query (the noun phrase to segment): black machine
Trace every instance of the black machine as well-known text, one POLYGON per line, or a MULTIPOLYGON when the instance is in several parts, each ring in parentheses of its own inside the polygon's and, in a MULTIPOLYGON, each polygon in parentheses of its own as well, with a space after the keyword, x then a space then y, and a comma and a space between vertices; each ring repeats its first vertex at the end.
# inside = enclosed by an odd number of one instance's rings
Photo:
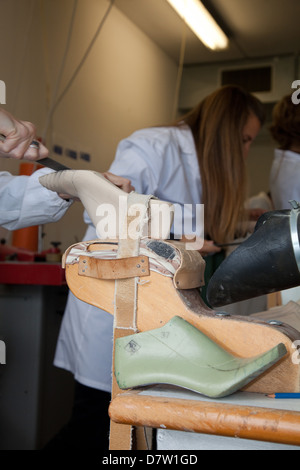
POLYGON ((259 218, 253 234, 240 245, 223 261, 210 280, 207 289, 207 298, 210 305, 215 308, 274 292, 300 286, 300 202, 290 201, 292 209, 267 212, 259 218))

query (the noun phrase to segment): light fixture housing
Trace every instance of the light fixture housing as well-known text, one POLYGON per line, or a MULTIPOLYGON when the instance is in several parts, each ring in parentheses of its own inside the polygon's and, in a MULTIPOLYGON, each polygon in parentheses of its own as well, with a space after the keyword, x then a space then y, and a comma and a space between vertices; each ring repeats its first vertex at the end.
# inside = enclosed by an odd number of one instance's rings
POLYGON ((220 50, 228 47, 229 40, 225 34, 208 11, 201 2, 200 0, 167 0, 168 2, 196 35, 207 47, 213 50, 220 50))

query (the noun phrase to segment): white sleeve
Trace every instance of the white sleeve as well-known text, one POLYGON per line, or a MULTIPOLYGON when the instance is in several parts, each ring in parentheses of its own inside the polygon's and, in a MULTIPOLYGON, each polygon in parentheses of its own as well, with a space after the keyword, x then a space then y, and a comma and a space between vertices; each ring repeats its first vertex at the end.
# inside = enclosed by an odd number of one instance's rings
POLYGON ((159 179, 162 172, 162 167, 164 160, 162 157, 161 141, 156 139, 159 135, 150 129, 147 129, 142 131, 138 131, 133 134, 119 143, 115 157, 109 171, 117 175, 125 177, 131 180, 136 192, 143 194, 149 194, 156 195, 159 184, 159 179))
POLYGON ((58 221, 65 213, 73 202, 63 200, 55 193, 44 188, 39 182, 39 177, 52 171, 48 169, 44 168, 35 172, 30 176, 14 176, 7 172, 0 172, 0 225, 9 230, 14 230, 28 226, 37 225, 58 221))

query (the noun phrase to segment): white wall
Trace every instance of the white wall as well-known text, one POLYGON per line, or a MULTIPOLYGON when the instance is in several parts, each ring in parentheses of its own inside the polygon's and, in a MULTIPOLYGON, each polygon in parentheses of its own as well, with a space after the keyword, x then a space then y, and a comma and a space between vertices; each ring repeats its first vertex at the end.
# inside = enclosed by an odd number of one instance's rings
MULTIPOLYGON (((106 170, 113 159, 118 142, 136 129, 170 121, 172 114, 177 73, 177 65, 114 6, 109 15, 88 57, 71 87, 55 111, 46 140, 49 149, 54 143, 79 152, 88 152, 91 156, 90 164, 80 159, 74 160, 66 156, 51 155, 66 165, 78 169, 106 170)), ((64 54, 74 4, 73 0, 1 0, 0 45, 1 62, 0 79, 6 81, 7 97, 5 108, 20 118, 32 121, 37 125, 39 135, 43 135, 49 108, 64 54)), ((110 2, 106 0, 79 0, 70 45, 58 95, 62 92, 82 58, 110 2)), ((43 227, 45 232, 44 247, 48 248, 50 241, 61 240, 63 249, 83 237, 85 229, 82 219, 82 205, 76 202, 61 222, 43 227)), ((8 170, 18 175, 18 163, 1 159, 0 170, 8 170)))

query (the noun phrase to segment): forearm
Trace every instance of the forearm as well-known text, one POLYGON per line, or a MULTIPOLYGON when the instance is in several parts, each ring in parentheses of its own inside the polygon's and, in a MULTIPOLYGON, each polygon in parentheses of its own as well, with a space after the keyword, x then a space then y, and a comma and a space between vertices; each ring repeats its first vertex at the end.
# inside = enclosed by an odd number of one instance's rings
POLYGON ((8 173, 2 173, 0 176, 0 225, 9 230, 14 230, 28 226, 43 224, 57 221, 65 214, 71 203, 60 198, 57 194, 50 191, 40 185, 38 178, 41 174, 44 174, 50 171, 42 169, 30 176, 13 176, 8 173))

